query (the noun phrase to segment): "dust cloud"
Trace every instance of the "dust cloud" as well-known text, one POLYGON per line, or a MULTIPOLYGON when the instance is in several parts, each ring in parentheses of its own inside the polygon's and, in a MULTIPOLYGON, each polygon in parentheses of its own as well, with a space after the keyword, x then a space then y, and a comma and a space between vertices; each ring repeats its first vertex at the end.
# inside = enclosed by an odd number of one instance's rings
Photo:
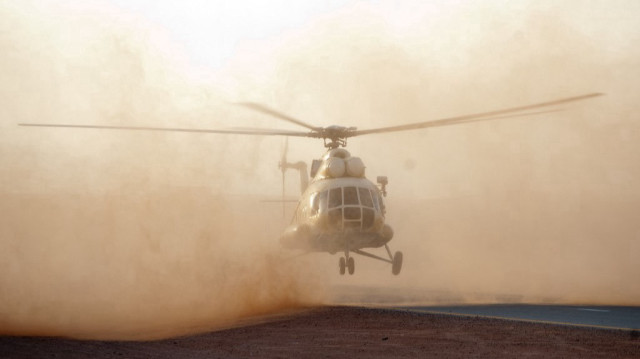
MULTIPOLYGON (((180 75, 185 63, 178 51, 147 27, 104 10, 39 5, 3 5, 0 26, 0 107, 1 219, 0 292, 1 327, 5 333, 61 335, 98 338, 160 337, 233 323, 236 319, 310 304, 344 302, 374 302, 393 293, 392 301, 447 302, 523 302, 640 304, 638 253, 640 249, 640 186, 638 101, 640 28, 635 24, 640 9, 635 1, 598 3, 484 2, 480 3, 414 2, 393 5, 383 2, 351 4, 251 49, 240 49, 222 77, 197 82, 180 75), (278 193, 279 179, 274 167, 282 144, 278 140, 230 136, 25 129, 14 125, 20 122, 68 123, 186 127, 282 127, 225 105, 223 99, 260 102, 319 126, 338 124, 366 129, 510 107, 592 92, 605 92, 606 97, 563 107, 563 111, 544 115, 350 139, 349 150, 364 160, 369 178, 389 176, 388 220, 396 232, 390 248, 405 252, 404 271, 394 278, 387 264, 358 257, 355 276, 338 276, 336 256, 323 255, 293 260, 282 259, 275 240, 282 226, 279 209, 259 204, 255 194, 278 193), (337 290, 327 294, 326 283, 337 290)), ((320 157, 321 145, 293 138, 289 141, 291 161, 320 157)), ((295 177, 289 177, 287 193, 295 193, 295 177)))
MULTIPOLYGON (((336 279, 337 302, 375 302, 389 295, 395 300, 429 303, 492 302, 640 304, 638 253, 640 249, 640 227, 636 218, 640 210, 640 126, 637 120, 640 52, 634 43, 640 39, 640 27, 634 22, 640 10, 636 2, 591 3, 569 2, 546 4, 525 1, 516 3, 396 4, 356 4, 315 24, 293 38, 273 70, 271 105, 317 125, 337 124, 367 129, 485 111, 594 92, 606 93, 605 97, 564 106, 556 113, 402 133, 394 133, 349 139, 349 150, 364 159, 370 179, 380 174, 389 176, 388 221, 396 232, 390 248, 406 253, 403 274, 394 279, 387 264, 357 257, 356 276, 336 279)), ((332 256, 325 263, 330 269, 338 259, 332 256)))
MULTIPOLYGON (((2 119, 0 137, 0 234, 2 249, 0 256, 0 330, 1 334, 62 336, 105 339, 151 339, 235 325, 238 321, 318 304, 324 299, 321 277, 305 259, 291 259, 276 246, 281 224, 280 213, 242 186, 260 179, 262 140, 163 133, 139 133, 17 127, 18 123, 64 123, 208 128, 232 126, 241 115, 229 121, 228 109, 215 88, 183 75, 185 61, 174 54, 176 49, 152 28, 99 3, 0 2, 0 110, 2 119)), ((275 168, 276 154, 270 168, 275 168)))

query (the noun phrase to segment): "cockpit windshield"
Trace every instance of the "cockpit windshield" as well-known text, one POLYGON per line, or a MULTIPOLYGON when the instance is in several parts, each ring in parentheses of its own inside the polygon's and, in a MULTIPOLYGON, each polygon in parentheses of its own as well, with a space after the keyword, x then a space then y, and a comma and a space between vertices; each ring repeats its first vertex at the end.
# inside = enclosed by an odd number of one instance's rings
POLYGON ((367 188, 351 186, 346 187, 338 187, 312 195, 311 200, 312 208, 332 208, 343 206, 356 206, 360 205, 364 207, 380 209, 379 203, 380 199, 378 193, 367 188), (319 202, 327 202, 325 207, 319 202))
POLYGON ((338 187, 316 193, 311 196, 310 201, 310 211, 311 215, 316 215, 323 211, 327 211, 329 222, 334 228, 367 229, 371 227, 374 223, 375 213, 381 213, 381 200, 378 191, 364 187, 350 186, 338 187))

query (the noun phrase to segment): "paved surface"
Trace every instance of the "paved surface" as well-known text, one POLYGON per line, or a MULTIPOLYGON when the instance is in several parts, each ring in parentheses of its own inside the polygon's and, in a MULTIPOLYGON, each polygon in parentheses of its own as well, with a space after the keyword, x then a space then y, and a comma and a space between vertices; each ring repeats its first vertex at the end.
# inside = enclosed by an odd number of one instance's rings
POLYGON ((0 337, 0 358, 79 358, 104 359, 127 358, 183 358, 187 359, 224 358, 378 358, 560 358, 592 359, 640 358, 640 338, 637 331, 609 330, 465 316, 420 313, 404 310, 348 307, 315 308, 255 324, 195 335, 151 341, 111 341, 26 337, 0 337))
POLYGON ((495 318, 557 324, 593 327, 612 329, 640 329, 640 307, 608 306, 568 306, 546 305, 474 305, 470 306, 433 306, 399 307, 402 309, 416 312, 446 314, 462 316, 495 318))

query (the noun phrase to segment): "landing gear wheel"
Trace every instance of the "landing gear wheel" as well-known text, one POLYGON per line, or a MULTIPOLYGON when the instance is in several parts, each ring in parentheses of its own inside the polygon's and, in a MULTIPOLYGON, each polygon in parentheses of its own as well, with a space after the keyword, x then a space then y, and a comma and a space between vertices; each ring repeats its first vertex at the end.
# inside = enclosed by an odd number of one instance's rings
POLYGON ((340 257, 339 262, 339 266, 340 274, 343 275, 345 274, 346 262, 344 257, 340 257))
POLYGON ((393 257, 392 262, 392 271, 393 275, 397 275, 400 273, 402 266, 403 260, 403 256, 402 252, 398 251, 397 251, 393 257))
POLYGON ((354 274, 355 268, 355 262, 353 257, 349 257, 347 261, 347 265, 349 274, 352 275, 354 274))

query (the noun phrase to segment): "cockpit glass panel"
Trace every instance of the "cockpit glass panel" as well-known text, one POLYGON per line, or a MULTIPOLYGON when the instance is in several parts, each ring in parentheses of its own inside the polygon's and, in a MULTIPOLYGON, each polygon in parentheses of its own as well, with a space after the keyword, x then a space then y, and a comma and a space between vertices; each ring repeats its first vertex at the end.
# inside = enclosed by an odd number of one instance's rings
POLYGON ((377 211, 380 211, 379 199, 379 195, 375 192, 373 192, 373 202, 374 206, 377 211))
POLYGON ((332 208, 337 207, 342 205, 342 189, 343 188, 339 187, 338 188, 334 188, 330 190, 329 195, 329 206, 327 207, 332 208))
POLYGON ((310 197, 310 215, 315 215, 318 213, 319 205, 319 193, 313 193, 310 197))
POLYGON ((363 213, 362 211, 363 219, 362 228, 364 229, 368 229, 373 226, 374 222, 374 218, 375 218, 373 209, 365 208, 363 208, 363 213))
POLYGON ((312 193, 310 197, 310 205, 311 209, 317 209, 318 207, 318 193, 312 193))
POLYGON ((339 228, 342 226, 343 218, 342 208, 336 208, 338 209, 333 209, 328 212, 329 225, 335 228, 339 228))
POLYGON ((365 188, 358 188, 360 197, 360 202, 363 206, 368 207, 373 207, 373 202, 371 196, 371 194, 369 190, 365 188))
POLYGON ((344 187, 344 204, 347 205, 358 205, 359 203, 358 199, 358 195, 356 187, 344 187))
POLYGON ((381 195, 379 194, 381 193, 376 193, 375 197, 375 201, 378 203, 380 212, 384 215, 385 213, 385 206, 381 195))
POLYGON ((348 220, 360 220, 361 218, 361 208, 359 207, 345 207, 344 210, 344 218, 348 220))
POLYGON ((326 210, 327 206, 327 200, 328 190, 327 192, 326 190, 319 193, 318 196, 319 209, 323 211, 326 210))

